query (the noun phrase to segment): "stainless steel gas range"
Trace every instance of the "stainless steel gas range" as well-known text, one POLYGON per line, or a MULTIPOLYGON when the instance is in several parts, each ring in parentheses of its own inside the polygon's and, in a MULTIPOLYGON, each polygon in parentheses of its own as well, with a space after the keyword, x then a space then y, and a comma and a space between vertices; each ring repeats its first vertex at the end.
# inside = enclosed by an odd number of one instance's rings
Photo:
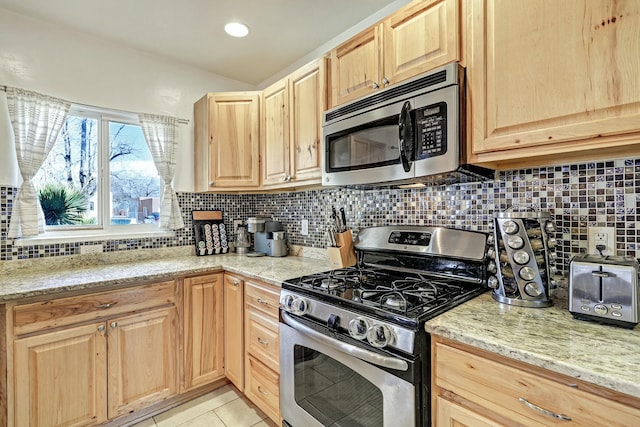
POLYGON ((280 404, 284 425, 296 427, 319 426, 358 426, 367 427, 424 426, 430 423, 430 338, 423 328, 427 320, 486 291, 486 233, 439 227, 408 226, 369 227, 360 231, 355 242, 358 261, 356 266, 287 280, 282 284, 280 334, 280 404))

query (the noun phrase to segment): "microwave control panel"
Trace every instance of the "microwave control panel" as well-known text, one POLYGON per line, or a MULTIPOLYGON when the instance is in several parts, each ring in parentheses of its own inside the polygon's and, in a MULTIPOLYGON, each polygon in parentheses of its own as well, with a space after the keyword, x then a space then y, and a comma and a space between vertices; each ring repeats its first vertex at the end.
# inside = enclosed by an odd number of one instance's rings
POLYGON ((439 103, 415 109, 416 145, 415 159, 420 160, 445 154, 447 151, 447 105, 444 101, 439 103))

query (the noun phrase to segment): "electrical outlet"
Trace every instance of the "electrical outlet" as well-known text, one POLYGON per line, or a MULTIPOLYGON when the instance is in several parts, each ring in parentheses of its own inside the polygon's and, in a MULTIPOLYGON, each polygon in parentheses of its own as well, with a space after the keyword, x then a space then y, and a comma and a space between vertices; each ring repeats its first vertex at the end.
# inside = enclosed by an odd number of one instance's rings
POLYGON ((309 221, 306 219, 302 219, 301 222, 301 235, 303 235, 305 236, 309 235, 309 221))
POLYGON ((237 233, 238 226, 243 224, 243 221, 240 219, 234 219, 233 222, 233 230, 234 234, 238 234, 237 233))
POLYGON ((588 227, 588 254, 599 254, 600 252, 597 248, 598 244, 603 246, 602 255, 615 255, 615 227, 588 227))
POLYGON ((92 245, 84 245, 80 246, 80 254, 89 254, 102 253, 103 251, 103 245, 101 244, 94 244, 92 245))

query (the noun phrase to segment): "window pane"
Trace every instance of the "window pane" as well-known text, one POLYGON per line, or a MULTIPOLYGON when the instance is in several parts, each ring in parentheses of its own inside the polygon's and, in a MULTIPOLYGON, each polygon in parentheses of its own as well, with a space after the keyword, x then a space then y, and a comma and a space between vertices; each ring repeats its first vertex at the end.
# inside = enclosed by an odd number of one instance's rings
POLYGON ((121 123, 112 121, 108 124, 109 136, 110 200, 111 224, 118 225, 159 222, 160 214, 161 181, 142 132, 140 126, 121 123))
POLYGON ((39 194, 47 225, 56 226, 84 226, 90 224, 97 224, 98 213, 97 181, 97 144, 99 131, 97 119, 70 115, 63 126, 57 140, 48 157, 34 178, 34 182, 39 194))

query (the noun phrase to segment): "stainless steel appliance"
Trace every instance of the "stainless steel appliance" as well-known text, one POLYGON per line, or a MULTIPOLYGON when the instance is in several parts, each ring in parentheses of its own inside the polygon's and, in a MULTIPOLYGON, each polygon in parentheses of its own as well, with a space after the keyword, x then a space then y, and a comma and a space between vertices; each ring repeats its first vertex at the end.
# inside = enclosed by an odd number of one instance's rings
POLYGON ((487 234, 439 227, 409 226, 369 227, 360 231, 355 242, 358 261, 356 266, 301 277, 284 281, 281 293, 280 354, 280 399, 281 413, 286 426, 356 425, 365 427, 426 426, 430 421, 430 338, 424 330, 425 321, 486 291, 486 268, 485 249, 487 234))
POLYGON ((590 255, 581 255, 573 258, 570 264, 569 289, 569 310, 575 318, 590 320, 631 328, 635 327, 639 321, 639 311, 638 275, 640 270, 638 262, 635 258, 610 256, 590 255))
POLYGON ((323 126, 322 185, 348 185, 422 183, 426 182, 441 183, 462 182, 492 179, 494 174, 492 170, 467 164, 461 107, 464 103, 462 95, 464 91, 464 69, 457 63, 451 63, 443 67, 325 112, 323 126))
POLYGON ((557 242, 554 236, 555 226, 548 211, 520 210, 511 208, 495 215, 494 222, 494 247, 488 250, 488 257, 493 259, 488 268, 491 273, 495 273, 488 280, 489 287, 493 289, 492 295, 495 300, 504 303, 527 307, 546 307, 552 304, 550 289, 557 283, 555 262, 557 256, 555 249, 557 242))

